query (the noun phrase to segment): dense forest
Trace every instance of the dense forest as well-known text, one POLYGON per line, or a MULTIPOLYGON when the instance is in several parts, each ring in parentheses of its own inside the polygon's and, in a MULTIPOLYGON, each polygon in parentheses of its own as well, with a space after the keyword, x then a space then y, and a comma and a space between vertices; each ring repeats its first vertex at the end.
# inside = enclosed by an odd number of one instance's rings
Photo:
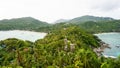
POLYGON ((97 37, 82 30, 78 27, 74 26, 68 26, 70 27, 63 28, 56 30, 53 31, 48 34, 44 39, 40 39, 35 42, 25 41, 18 39, 12 38, 0 41, 0 67, 3 68, 8 68, 6 67, 13 68, 50 68, 116 68, 120 67, 120 58, 118 57, 117 59, 111 58, 106 58, 101 55, 102 56, 97 56, 95 52, 92 50, 95 48, 97 48, 102 45, 100 45, 100 41, 97 37))
POLYGON ((108 32, 119 32, 120 30, 120 20, 112 19, 114 18, 104 17, 98 17, 86 15, 86 16, 79 17, 71 19, 72 20, 68 20, 65 22, 57 23, 57 22, 54 24, 49 24, 45 22, 40 21, 31 17, 29 17, 17 18, 8 20, 4 19, 6 20, 1 20, 0 23, 0 30, 28 30, 42 32, 47 32, 47 33, 56 29, 61 29, 59 28, 67 27, 72 25, 80 27, 80 28, 85 30, 91 33, 95 33, 108 32))
POLYGON ((45 22, 40 21, 31 17, 24 17, 22 18, 8 19, 0 20, 0 30, 34 30, 38 28, 43 27, 50 25, 51 24, 49 24, 45 22))
POLYGON ((74 26, 81 27, 79 28, 83 29, 88 32, 93 34, 96 33, 110 32, 120 32, 120 20, 115 20, 111 21, 105 21, 99 22, 89 21, 82 23, 67 23, 69 22, 58 23, 50 26, 42 27, 41 27, 35 30, 38 31, 43 32, 41 31, 46 32, 47 32, 57 29, 64 28, 62 27, 74 26))
POLYGON ((120 20, 116 20, 111 18, 106 17, 106 18, 90 16, 82 16, 84 17, 79 17, 68 21, 54 24, 49 24, 45 22, 40 21, 30 17, 21 18, 6 20, 1 20, 0 23, 0 30, 29 30, 41 32, 45 32, 49 33, 45 37, 44 39, 40 39, 34 42, 28 41, 29 40, 24 41, 19 39, 14 38, 10 38, 5 40, 1 40, 0 43, 0 68, 45 68, 119 68, 120 66, 120 57, 116 58, 105 58, 101 52, 99 57, 94 50, 94 49, 99 47, 102 46, 101 42, 102 42, 99 38, 91 34, 105 32, 118 32, 120 31, 119 26, 120 28, 120 20))
POLYGON ((71 26, 76 26, 80 27, 80 28, 85 30, 90 33, 94 34, 95 33, 110 32, 120 32, 120 20, 116 20, 112 18, 106 17, 101 17, 87 16, 83 16, 81 17, 75 18, 71 20, 64 22, 58 23, 43 27, 38 27, 40 28, 35 29, 35 31, 46 32, 48 32, 53 31, 53 30, 62 28, 67 27, 73 25, 71 26))
POLYGON ((120 20, 112 20, 114 21, 109 21, 97 22, 89 21, 82 24, 77 25, 82 28, 87 30, 88 32, 95 33, 109 32, 120 32, 120 20))

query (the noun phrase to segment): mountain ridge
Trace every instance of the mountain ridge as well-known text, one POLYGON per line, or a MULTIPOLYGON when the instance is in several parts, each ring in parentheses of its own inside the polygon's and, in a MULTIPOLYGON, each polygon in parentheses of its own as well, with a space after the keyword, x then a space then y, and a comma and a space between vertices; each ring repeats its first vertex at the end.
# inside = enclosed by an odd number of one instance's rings
POLYGON ((74 23, 84 22, 91 21, 97 22, 102 21, 108 21, 115 20, 115 19, 108 17, 102 17, 94 16, 87 15, 83 16, 74 18, 67 22, 74 23))
POLYGON ((58 23, 70 21, 67 19, 60 19, 58 20, 57 20, 53 23, 58 23))
POLYGON ((24 17, 20 18, 6 19, 0 20, 0 30, 10 30, 17 29, 22 30, 20 29, 25 30, 30 30, 35 29, 41 27, 42 27, 50 25, 46 22, 40 21, 34 18, 30 17, 24 17))

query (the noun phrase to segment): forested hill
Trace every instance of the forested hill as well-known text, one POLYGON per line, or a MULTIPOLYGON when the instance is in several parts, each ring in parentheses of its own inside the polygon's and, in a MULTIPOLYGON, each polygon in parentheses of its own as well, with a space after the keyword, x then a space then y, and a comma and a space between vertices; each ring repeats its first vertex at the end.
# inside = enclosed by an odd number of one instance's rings
POLYGON ((120 20, 115 20, 111 21, 107 21, 99 22, 90 21, 80 24, 78 24, 78 26, 84 29, 85 29, 89 32, 95 33, 108 32, 120 32, 120 20))
POLYGON ((60 20, 56 20, 54 23, 54 24, 57 23, 66 22, 70 20, 64 19, 58 19, 60 20))
POLYGON ((9 68, 7 67, 14 68, 116 68, 120 67, 120 58, 116 59, 102 57, 98 57, 94 51, 93 52, 93 48, 99 47, 100 45, 100 41, 97 37, 85 32, 85 31, 75 26, 73 28, 72 26, 70 27, 63 28, 56 30, 55 30, 49 33, 48 34, 44 39, 37 40, 37 41, 33 43, 29 41, 24 41, 17 39, 11 38, 13 39, 8 39, 0 41, 0 67, 3 68, 9 68))
POLYGON ((96 33, 109 32, 120 32, 120 20, 113 20, 111 21, 105 21, 99 22, 89 21, 82 23, 80 22, 76 24, 77 23, 66 23, 68 22, 62 23, 58 23, 51 26, 43 27, 37 29, 37 31, 42 31, 47 32, 58 29, 70 26, 74 26, 72 25, 80 27, 82 29, 86 30, 88 32, 92 33, 96 33))
POLYGON ((89 21, 99 22, 106 21, 111 21, 115 19, 108 17, 99 17, 87 15, 83 16, 74 18, 67 22, 70 23, 77 23, 75 24, 79 23, 83 23, 89 21))
POLYGON ((120 25, 120 20, 118 20, 108 17, 98 17, 86 15, 87 16, 78 17, 71 20, 67 20, 69 21, 53 24, 49 24, 45 22, 40 21, 31 17, 25 17, 21 18, 9 19, 10 20, 5 19, 0 21, 0 30, 31 30, 43 32, 48 32, 58 29, 66 27, 73 25, 79 26, 81 28, 89 32, 94 33, 109 32, 116 32, 114 31, 120 32, 120 27, 119 29, 120 25))
POLYGON ((19 18, 11 19, 7 20, 9 19, 0 20, 0 30, 14 30, 18 29, 21 30, 19 29, 26 30, 32 30, 36 29, 40 27, 48 26, 49 24, 45 22, 40 21, 31 17, 22 17, 24 18, 19 18))
POLYGON ((94 65, 94 61, 97 61, 97 56, 93 51, 91 48, 92 47, 96 47, 100 46, 99 44, 99 40, 94 36, 85 32, 79 28, 77 27, 67 27, 69 28, 64 28, 57 30, 53 31, 50 33, 43 39, 38 40, 34 43, 28 41, 24 41, 17 39, 8 39, 0 41, 0 66, 12 67, 15 68, 19 67, 28 68, 63 68, 74 68, 78 67, 87 68, 91 68, 100 67, 100 65, 94 65))
POLYGON ((75 18, 66 22, 57 23, 53 25, 52 26, 47 28, 43 28, 44 31, 58 29, 69 26, 74 25, 79 27, 91 33, 95 33, 108 32, 120 32, 120 20, 118 20, 108 17, 100 17, 90 16, 86 15, 88 16, 84 16, 76 18, 75 18))

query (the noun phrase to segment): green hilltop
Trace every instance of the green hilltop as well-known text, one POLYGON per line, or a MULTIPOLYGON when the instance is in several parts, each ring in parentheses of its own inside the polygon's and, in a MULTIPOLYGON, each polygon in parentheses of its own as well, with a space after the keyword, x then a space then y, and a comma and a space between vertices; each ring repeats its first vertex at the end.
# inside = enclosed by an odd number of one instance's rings
POLYGON ((24 41, 17 39, 13 38, 0 41, 0 66, 3 67, 8 68, 6 67, 15 68, 19 67, 22 68, 116 68, 120 66, 120 58, 116 59, 100 57, 99 58, 93 50, 93 49, 98 47, 102 45, 100 45, 100 40, 95 36, 86 32, 75 26, 69 26, 71 27, 64 28, 58 29, 60 30, 55 30, 49 33, 44 39, 40 39, 33 43, 33 42, 28 41, 24 41))
MULTIPOLYGON (((5 66, 12 67, 21 66, 26 68, 35 67, 42 67, 44 68, 52 66, 53 67, 78 67, 80 65, 82 67, 88 67, 84 65, 86 65, 86 62, 92 62, 92 59, 97 58, 96 54, 92 51, 91 47, 98 47, 99 45, 97 38, 90 34, 88 34, 85 32, 76 27, 69 27, 71 28, 67 28, 61 29, 56 31, 56 30, 50 33, 43 39, 38 40, 34 43, 28 41, 24 41, 17 39, 8 39, 1 41, 0 42, 0 48, 1 46, 0 53, 0 61, 1 59, 0 65, 5 66), (81 59, 89 58, 90 56, 91 58, 91 60, 89 61, 85 61, 81 59), (86 54, 86 57, 84 57, 84 53, 86 54), (89 56, 88 58, 87 54, 89 54, 89 56), (83 50, 83 54, 82 52, 83 50)), ((93 65, 90 66, 93 67, 93 65)))
POLYGON ((49 24, 45 22, 40 21, 31 17, 22 17, 24 18, 19 18, 11 19, 7 20, 9 19, 0 20, 0 30, 34 30, 40 27, 48 26, 49 24))
MULTIPOLYGON (((56 29, 60 27, 61 26, 65 26, 68 25, 66 26, 73 25, 77 26, 91 33, 95 33, 108 32, 120 32, 120 27, 119 29, 120 24, 120 20, 118 20, 108 17, 98 17, 86 15, 87 16, 78 17, 70 20, 66 22, 64 22, 58 23, 53 25, 53 28, 51 26, 51 29, 54 29, 55 28, 56 29)), ((48 30, 50 29, 45 28, 48 30)))
MULTIPOLYGON (((84 20, 86 19, 86 21, 82 22, 84 21, 70 22, 70 21, 54 24, 49 24, 45 22, 40 21, 30 17, 18 18, 17 19, 3 20, 0 21, 0 30, 17 30, 15 29, 24 30, 31 30, 45 32, 49 33, 45 37, 44 39, 40 39, 34 42, 28 41, 27 40, 25 41, 18 39, 14 38, 10 38, 5 40, 1 40, 0 43, 0 68, 119 68, 120 66, 120 57, 116 58, 106 58, 100 53, 102 55, 96 55, 99 54, 95 52, 94 49, 102 46, 101 41, 99 38, 91 34, 103 32, 107 32, 120 31, 119 27, 120 23, 120 21, 109 18, 100 18, 100 20, 96 19, 100 17, 96 17, 95 16, 96 21, 92 19, 95 18, 92 16, 85 17, 84 20), (90 20, 88 19, 89 17, 90 19, 90 20)), ((79 20, 78 18, 75 19, 79 20)))
POLYGON ((58 29, 69 26, 70 25, 78 26, 79 27, 91 33, 95 33, 108 32, 119 32, 120 30, 119 28, 120 24, 120 20, 118 20, 108 17, 99 17, 87 15, 85 16, 74 18, 70 20, 68 20, 64 22, 52 24, 49 24, 45 22, 40 21, 31 17, 16 18, 14 19, 6 20, 8 19, 0 20, 0 30, 28 30, 42 32, 48 32, 52 31, 56 29, 58 29))
POLYGON ((99 22, 106 21, 110 21, 115 19, 108 17, 99 17, 87 15, 84 16, 78 17, 77 17, 70 20, 67 22, 73 23, 77 23, 75 24, 80 23, 81 23, 89 21, 99 22))

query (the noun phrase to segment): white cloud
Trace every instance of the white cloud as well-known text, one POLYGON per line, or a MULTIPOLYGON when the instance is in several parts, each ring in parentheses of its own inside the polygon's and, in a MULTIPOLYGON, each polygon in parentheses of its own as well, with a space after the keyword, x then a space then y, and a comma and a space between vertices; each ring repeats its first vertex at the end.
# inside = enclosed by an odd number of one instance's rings
POLYGON ((52 22, 58 19, 63 18, 67 19, 76 17, 84 15, 88 15, 103 16, 108 16, 116 18, 119 18, 120 16, 120 0, 98 0, 100 1, 96 0, 0 0, 0 19, 9 18, 23 17, 30 16, 38 19, 43 21, 52 22))
POLYGON ((98 0, 93 0, 89 3, 92 3, 90 4, 92 9, 98 9, 100 11, 110 11, 120 8, 120 0, 104 0, 96 1, 98 0))

